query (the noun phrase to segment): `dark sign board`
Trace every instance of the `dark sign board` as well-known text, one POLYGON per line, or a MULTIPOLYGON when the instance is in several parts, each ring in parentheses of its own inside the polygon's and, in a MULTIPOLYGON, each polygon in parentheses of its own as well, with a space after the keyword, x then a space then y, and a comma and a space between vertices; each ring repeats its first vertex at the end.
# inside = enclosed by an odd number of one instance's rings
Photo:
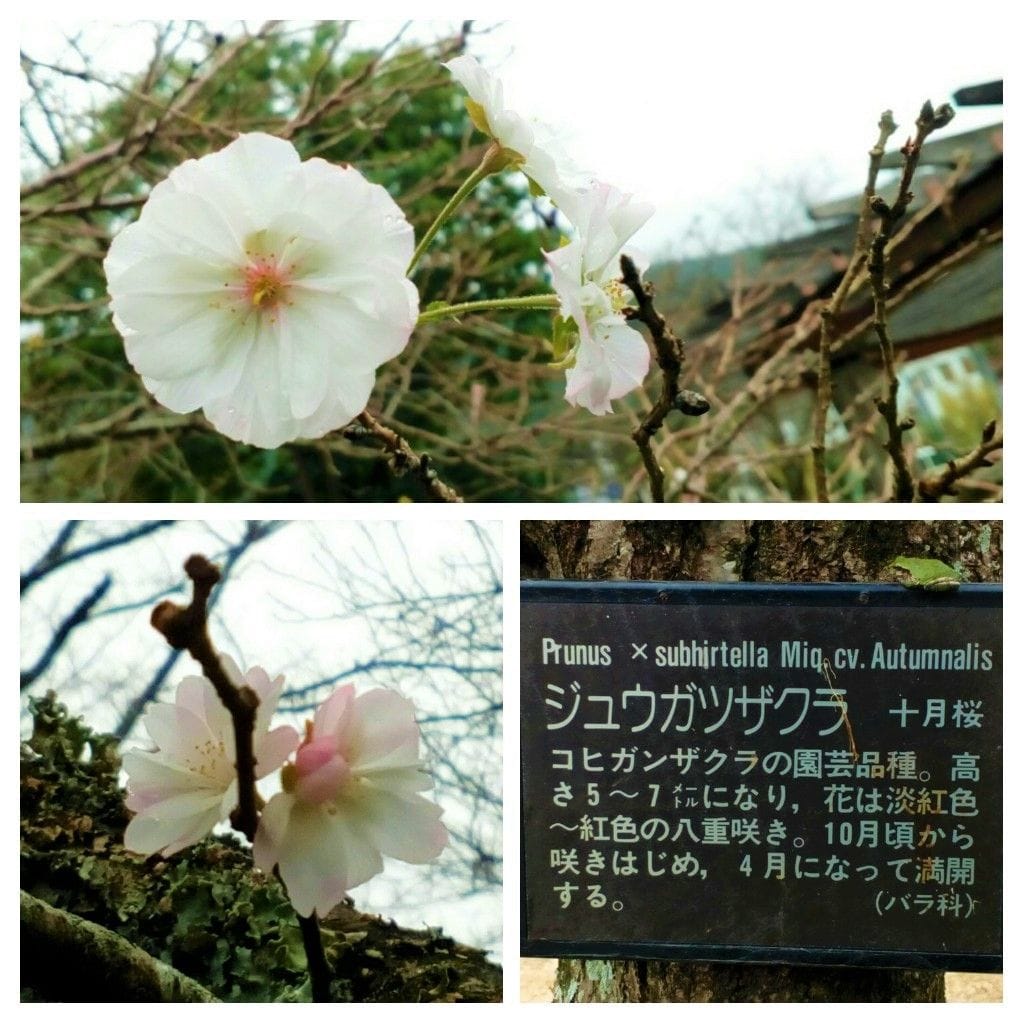
POLYGON ((522 954, 862 965, 1001 971, 1002 587, 970 584, 948 594, 884 585, 736 585, 655 583, 524 583, 521 588, 522 954))

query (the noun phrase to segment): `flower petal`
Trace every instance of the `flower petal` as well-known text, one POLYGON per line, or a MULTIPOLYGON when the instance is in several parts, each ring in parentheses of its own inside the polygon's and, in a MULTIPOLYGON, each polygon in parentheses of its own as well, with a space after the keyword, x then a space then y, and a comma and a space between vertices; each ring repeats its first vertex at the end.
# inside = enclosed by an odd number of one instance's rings
POLYGON ((233 439, 264 448, 274 448, 298 436, 295 419, 290 410, 286 390, 280 386, 282 358, 279 325, 253 315, 242 326, 245 342, 244 368, 237 384, 229 393, 213 396, 203 404, 204 414, 218 430, 233 439))
POLYGON ((147 708, 142 724, 161 752, 161 757, 181 765, 188 765, 191 761, 194 770, 197 750, 207 746, 213 749, 217 743, 205 721, 181 706, 153 703, 147 708))
POLYGON ((348 759, 356 771, 362 772, 369 768, 419 767, 419 732, 415 719, 415 709, 412 702, 391 691, 375 688, 359 696, 356 700, 352 726, 348 736, 348 759))
POLYGON ((579 405, 598 415, 612 412, 611 400, 621 397, 642 384, 649 368, 650 354, 645 340, 620 317, 607 317, 592 326, 592 342, 581 342, 575 366, 567 371, 566 399, 572 404, 579 405))
POLYGON ((245 133, 226 147, 197 161, 194 165, 178 169, 178 182, 197 192, 209 190, 216 196, 218 183, 228 196, 244 197, 240 207, 248 222, 247 227, 259 229, 292 206, 291 198, 296 188, 301 160, 295 148, 287 141, 259 132, 245 133))
POLYGON ((145 814, 136 815, 129 823, 124 838, 124 846, 131 851, 149 856, 158 852, 168 856, 204 838, 220 820, 216 808, 207 812, 190 817, 162 819, 145 814))
POLYGON ((300 738, 298 733, 293 727, 285 725, 277 728, 267 733, 255 746, 255 753, 257 760, 257 778, 262 779, 282 765, 298 746, 300 738))
POLYGON ((260 667, 256 666, 248 670, 241 678, 241 682, 252 689, 258 696, 260 703, 257 711, 256 732, 265 732, 269 727, 272 715, 280 696, 284 682, 284 676, 280 674, 272 679, 266 671, 260 667))
POLYGON ((353 267, 384 258, 404 273, 414 251, 413 229, 398 206, 384 187, 371 183, 351 167, 340 168, 315 157, 302 165, 301 176, 304 190, 293 211, 318 223, 327 237, 346 240, 340 252, 349 254, 353 267))
POLYGON ((370 785, 365 785, 359 790, 350 819, 358 823, 375 847, 385 854, 410 863, 421 864, 435 859, 448 843, 448 833, 440 821, 443 811, 439 806, 419 796, 404 796, 370 785))
POLYGON ((172 795, 191 791, 199 787, 196 777, 186 766, 173 764, 161 758, 159 753, 134 749, 125 753, 122 763, 129 777, 127 786, 128 792, 126 804, 130 810, 142 812, 172 795))
POLYGON ((300 915, 307 916, 315 911, 323 917, 340 901, 348 890, 379 873, 383 866, 380 855, 368 841, 323 807, 302 805, 286 794, 277 794, 268 804, 264 811, 254 853, 262 870, 267 871, 276 863, 293 905, 300 915))
POLYGON ((375 383, 375 374, 371 371, 367 373, 352 373, 345 378, 344 387, 340 387, 327 395, 319 407, 310 415, 297 420, 296 436, 306 438, 318 438, 347 424, 366 408, 375 383))
POLYGON ((317 737, 332 735, 347 747, 347 738, 351 723, 355 705, 355 692, 353 684, 346 684, 336 689, 317 709, 314 715, 314 733, 317 737))
POLYGON ((363 767, 360 771, 360 775, 377 789, 387 790, 400 795, 412 795, 433 788, 433 782, 429 774, 420 763, 415 766, 391 767, 363 767))

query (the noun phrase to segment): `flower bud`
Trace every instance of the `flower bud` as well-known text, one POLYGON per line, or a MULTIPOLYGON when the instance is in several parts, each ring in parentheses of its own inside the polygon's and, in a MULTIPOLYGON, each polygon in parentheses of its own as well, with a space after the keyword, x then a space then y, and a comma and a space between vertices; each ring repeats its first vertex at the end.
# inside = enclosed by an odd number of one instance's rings
POLYGON ((302 745, 296 755, 294 792, 296 797, 304 803, 319 804, 334 798, 345 785, 351 776, 349 764, 339 751, 333 737, 327 736, 302 745))

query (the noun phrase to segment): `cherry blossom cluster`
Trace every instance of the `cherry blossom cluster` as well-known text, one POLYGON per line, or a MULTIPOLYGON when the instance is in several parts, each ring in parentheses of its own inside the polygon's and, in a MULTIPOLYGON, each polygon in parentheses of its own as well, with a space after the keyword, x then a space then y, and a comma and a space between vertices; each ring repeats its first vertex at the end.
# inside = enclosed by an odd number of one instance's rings
MULTIPOLYGON (((559 300, 561 316, 570 327, 568 338, 556 337, 557 364, 566 368, 566 400, 597 415, 612 412, 611 402, 641 385, 649 369, 649 347, 639 333, 628 326, 624 316, 625 292, 620 282, 619 259, 628 241, 653 214, 654 208, 600 181, 587 181, 571 160, 560 154, 552 129, 540 122, 529 122, 505 107, 502 83, 470 56, 461 55, 445 65, 469 94, 468 108, 475 125, 505 151, 509 165, 521 168, 536 189, 546 194, 571 224, 576 236, 556 252, 544 253, 559 300)), ((630 254, 641 270, 647 263, 635 253, 630 254)))
MULTIPOLYGON (((351 684, 338 689, 317 709, 302 738, 292 726, 269 727, 285 681, 255 667, 243 674, 233 660, 223 654, 220 661, 233 684, 249 686, 260 698, 253 738, 257 778, 263 779, 279 768, 282 788, 264 806, 253 844, 254 861, 263 872, 277 871, 298 914, 325 916, 350 890, 383 871, 382 854, 419 865, 435 859, 448 843, 440 806, 420 795, 432 785, 419 756, 419 732, 412 703, 391 690, 373 689, 357 696, 351 684)), ((206 837, 217 824, 226 820, 238 802, 233 722, 208 680, 192 675, 179 683, 174 704, 151 703, 142 722, 157 749, 128 751, 123 761, 128 777, 127 807, 135 813, 126 831, 125 847, 140 854, 169 856, 206 837)))

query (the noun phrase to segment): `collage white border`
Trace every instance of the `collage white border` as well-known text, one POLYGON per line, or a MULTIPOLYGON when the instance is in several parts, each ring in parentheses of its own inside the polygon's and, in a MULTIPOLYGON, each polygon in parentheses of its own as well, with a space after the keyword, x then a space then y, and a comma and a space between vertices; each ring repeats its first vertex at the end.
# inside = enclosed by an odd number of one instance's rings
MULTIPOLYGON (((515 951, 519 932, 519 727, 519 520, 524 519, 736 520, 773 519, 984 519, 1004 521, 1004 619, 1011 639, 1024 617, 1018 583, 1021 578, 1019 458, 1005 458, 1006 502, 1002 505, 888 505, 754 504, 649 506, 597 504, 359 505, 165 505, 21 504, 12 448, 0 488, 2 514, 8 536, 20 538, 23 522, 72 518, 100 520, 165 518, 222 520, 246 517, 358 520, 502 520, 504 553, 505 793, 504 850, 505 1004, 491 1007, 421 1007, 426 1019, 453 1012, 473 1015, 472 1019, 524 1021, 527 1013, 615 1018, 623 1011, 616 1006, 567 1007, 519 1004, 519 971, 515 951)), ((976 0, 968 6, 951 0, 883 7, 839 6, 800 0, 776 0, 780 25, 798 45, 828 45, 827 28, 836 30, 837 45, 863 46, 866 61, 882 56, 898 59, 900 47, 913 45, 912 17, 945 18, 954 36, 959 18, 989 19, 993 47, 1007 56, 1003 66, 1014 69, 1020 64, 1019 49, 1009 45, 1019 32, 1008 22, 1010 5, 993 0, 976 0), (892 27, 905 16, 904 29, 892 27)), ((1004 642, 1006 820, 1004 830, 1005 1002, 999 1007, 958 1005, 956 1013, 1005 1012, 1007 1006, 1023 1003, 1018 982, 1022 883, 1014 875, 1024 835, 1012 788, 1024 772, 1016 725, 1024 721, 1021 648, 1004 642)), ((686 45, 701 45, 699 7, 637 3, 617 5, 599 1, 553 13, 550 4, 524 0, 515 4, 474 3, 469 12, 479 19, 536 18, 539 31, 564 31, 570 40, 575 18, 602 18, 612 32, 618 18, 674 19, 684 60, 686 45)), ((1018 406, 1015 387, 1022 381, 1017 331, 1020 289, 1010 288, 1006 296, 1004 378, 1006 434, 1017 437, 1018 406)), ((57 1006, 21 1006, 17 1002, 12 888, 3 966, 12 1001, 23 1015, 50 1019, 69 1012, 57 1006)), ((89 18, 131 20, 179 16, 167 6, 96 2, 87 11, 89 18)), ((188 15, 255 19, 281 13, 280 7, 257 1, 245 6, 211 3, 188 15)), ((645 1020, 687 1013, 738 1015, 744 1007, 647 1005, 639 1012, 645 1020)), ((411 5, 379 0, 371 4, 356 4, 339 13, 356 17, 411 17, 411 5)), ((17 13, 36 19, 82 18, 81 5, 43 2, 17 13)), ((249 1020, 281 1011, 274 1005, 255 1005, 200 1010, 249 1020)), ((938 1012, 934 1007, 874 1006, 871 1013, 903 1021, 938 1012)), ((18 289, 13 239, 19 236, 12 202, 5 279, 10 295, 18 289)), ((9 606, 2 618, 12 666, 17 649, 12 566, 9 606)), ((821 1014, 821 1008, 761 1005, 753 1009, 761 1018, 821 1014)), ((417 18, 462 18, 467 12, 448 4, 429 4, 414 10, 417 18)), ((338 16, 330 5, 297 3, 287 12, 293 18, 338 16)), ((12 766, 4 790, 5 820, 12 821, 17 800, 12 766)), ((11 179, 18 177, 17 139, 11 130, 4 167, 11 179)), ((376 1007, 348 1006, 339 1011, 360 1020, 382 1011, 376 1007)), ((828 1015, 861 1020, 864 1008, 832 1006, 828 1015)), ((13 841, 4 845, 1 864, 18 874, 13 841)), ((179 1013, 175 1006, 150 1006, 146 1012, 156 1021, 179 1013)), ((12 53, 6 70, 12 101, 17 97, 17 70, 12 53)), ((1021 265, 1011 241, 1007 279, 1014 282, 1021 265)), ((337 1008, 308 1006, 284 1012, 337 1015, 337 1008)), ((15 397, 7 414, 10 434, 20 434, 15 397)), ((3 545, 4 558, 17 562, 19 545, 14 539, 3 545)), ((1016 78, 1006 81, 1012 121, 1016 78)), ((737 0, 737 32, 743 31, 744 0, 737 0)), ((727 44, 723 48, 723 73, 733 74, 727 44)), ((12 369, 7 387, 16 388, 18 376, 12 369)), ((1010 204, 1011 217, 1020 220, 1015 202, 1010 204)))

